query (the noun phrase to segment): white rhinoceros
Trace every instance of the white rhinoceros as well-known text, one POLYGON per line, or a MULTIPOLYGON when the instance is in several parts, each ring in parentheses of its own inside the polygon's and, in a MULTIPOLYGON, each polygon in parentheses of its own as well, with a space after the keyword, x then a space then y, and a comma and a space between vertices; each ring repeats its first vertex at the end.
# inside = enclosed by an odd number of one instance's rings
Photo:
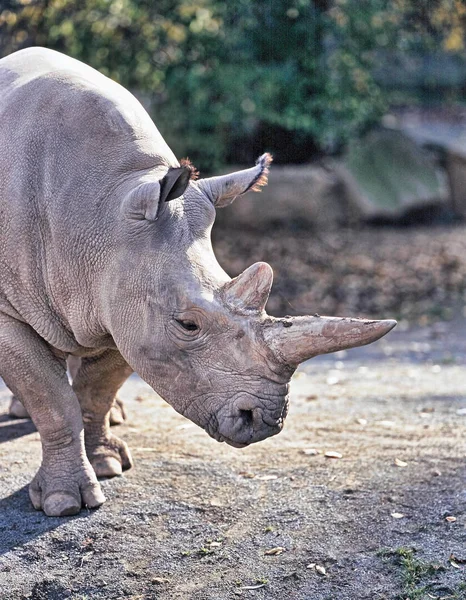
POLYGON ((253 168, 219 177, 195 180, 189 162, 179 163, 138 101, 124 88, 84 64, 48 49, 30 48, 0 60, 0 375, 26 408, 40 433, 43 452, 42 464, 29 488, 33 506, 49 515, 73 515, 84 505, 97 508, 105 500, 96 477, 117 475, 132 465, 127 445, 109 432, 108 414, 117 390, 134 370, 177 410, 217 439, 239 448, 280 432, 287 409, 288 381, 299 363, 315 355, 366 344, 386 334, 396 322, 318 317, 272 318, 264 310, 272 282, 272 270, 267 263, 254 264, 233 280, 218 266, 209 237, 217 208, 231 203, 237 196, 264 185, 271 157, 264 153, 253 168), (83 358, 71 387, 66 374, 66 360, 69 355, 83 358))

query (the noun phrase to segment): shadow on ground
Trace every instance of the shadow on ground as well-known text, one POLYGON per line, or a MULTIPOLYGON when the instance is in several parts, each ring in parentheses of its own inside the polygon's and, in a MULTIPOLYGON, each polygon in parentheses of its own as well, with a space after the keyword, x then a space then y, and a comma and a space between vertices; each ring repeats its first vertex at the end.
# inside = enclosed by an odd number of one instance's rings
POLYGON ((11 419, 7 414, 2 414, 0 417, 0 444, 18 438, 28 435, 37 430, 30 419, 11 419))

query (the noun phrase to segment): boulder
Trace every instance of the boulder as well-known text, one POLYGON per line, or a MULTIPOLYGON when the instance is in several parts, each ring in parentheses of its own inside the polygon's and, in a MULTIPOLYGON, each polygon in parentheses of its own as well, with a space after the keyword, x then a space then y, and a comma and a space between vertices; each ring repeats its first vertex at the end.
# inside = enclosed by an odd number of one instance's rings
POLYGON ((358 213, 363 220, 384 219, 396 220, 402 218, 409 212, 427 207, 448 204, 449 193, 446 176, 426 150, 422 148, 412 139, 399 130, 381 128, 372 131, 363 138, 349 144, 339 172, 344 181, 349 203, 353 208, 353 212, 358 213))

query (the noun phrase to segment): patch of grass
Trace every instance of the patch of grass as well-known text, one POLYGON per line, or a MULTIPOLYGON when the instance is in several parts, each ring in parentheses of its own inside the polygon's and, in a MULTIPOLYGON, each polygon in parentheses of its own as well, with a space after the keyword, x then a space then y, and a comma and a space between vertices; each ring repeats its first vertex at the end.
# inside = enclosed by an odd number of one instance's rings
POLYGON ((442 565, 425 562, 415 556, 416 549, 408 547, 400 547, 396 549, 383 549, 378 552, 377 555, 388 559, 392 559, 396 565, 400 567, 403 588, 401 594, 398 596, 400 600, 424 600, 432 584, 432 578, 445 569, 442 565), (431 581, 427 581, 430 577, 431 581))

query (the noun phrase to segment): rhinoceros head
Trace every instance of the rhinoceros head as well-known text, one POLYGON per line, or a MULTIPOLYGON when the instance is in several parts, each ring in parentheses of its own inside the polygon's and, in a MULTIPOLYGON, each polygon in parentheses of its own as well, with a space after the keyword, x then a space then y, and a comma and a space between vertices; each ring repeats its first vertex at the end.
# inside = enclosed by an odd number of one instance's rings
POLYGON ((194 181, 187 165, 164 171, 160 179, 143 182, 129 193, 123 202, 115 296, 111 309, 111 331, 118 348, 131 366, 178 411, 206 430, 212 437, 239 448, 276 434, 281 430, 287 411, 288 383, 298 364, 316 355, 367 344, 380 338, 393 328, 397 322, 312 316, 277 318, 266 315, 265 306, 271 289, 273 276, 271 267, 265 263, 255 263, 234 279, 230 279, 217 262, 211 246, 210 233, 217 207, 226 206, 237 197, 266 183, 270 155, 263 155, 253 168, 222 176, 194 181))

